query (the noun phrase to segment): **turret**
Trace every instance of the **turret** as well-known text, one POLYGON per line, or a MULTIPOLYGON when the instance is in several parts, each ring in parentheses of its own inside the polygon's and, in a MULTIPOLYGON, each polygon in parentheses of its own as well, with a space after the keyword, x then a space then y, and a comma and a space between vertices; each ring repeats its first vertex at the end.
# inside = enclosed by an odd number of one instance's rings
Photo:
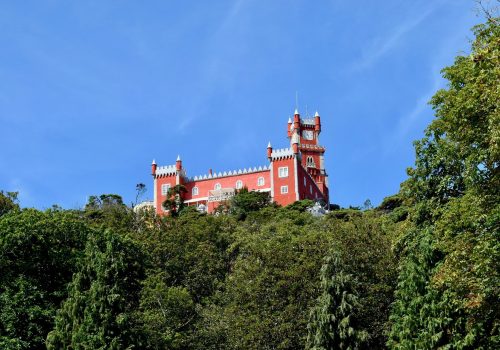
POLYGON ((269 160, 271 159, 272 151, 272 147, 270 142, 269 141, 267 148, 267 156, 269 160))
POLYGON ((298 132, 299 132, 300 126, 300 115, 297 108, 296 110, 295 108, 294 117, 294 129, 298 132))
POLYGON ((315 130, 317 133, 318 135, 321 131, 321 122, 320 117, 318 112, 316 111, 314 118, 315 124, 315 130))
POLYGON ((176 160, 176 170, 178 171, 182 170, 182 161, 180 157, 180 156, 179 154, 176 160))
POLYGON ((291 118, 288 119, 287 130, 287 137, 290 138, 291 136, 291 130, 293 129, 292 126, 292 122, 291 118))
POLYGON ((152 168, 151 168, 152 170, 151 171, 153 176, 155 175, 157 167, 157 165, 154 159, 153 158, 152 164, 152 168))

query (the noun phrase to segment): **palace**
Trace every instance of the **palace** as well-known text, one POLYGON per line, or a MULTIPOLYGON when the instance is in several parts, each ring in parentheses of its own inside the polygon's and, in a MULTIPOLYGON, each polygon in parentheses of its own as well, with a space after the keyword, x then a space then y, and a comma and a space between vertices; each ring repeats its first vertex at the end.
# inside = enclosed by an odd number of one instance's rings
POLYGON ((313 118, 302 119, 296 109, 293 119, 289 118, 287 128, 287 135, 290 141, 290 148, 274 149, 269 142, 267 150, 268 165, 234 171, 214 172, 210 169, 207 174, 192 177, 188 177, 179 155, 174 165, 158 166, 153 159, 152 166, 152 174, 154 181, 154 206, 157 213, 161 214, 166 211, 161 207, 170 188, 176 185, 183 185, 187 191, 184 195, 184 203, 188 205, 196 205, 199 210, 211 213, 222 202, 231 198, 239 189, 246 187, 251 191, 270 192, 270 199, 284 206, 303 199, 321 200, 329 204, 328 177, 324 167, 324 156, 325 148, 319 144, 319 136, 321 132, 321 120, 317 111, 313 118))

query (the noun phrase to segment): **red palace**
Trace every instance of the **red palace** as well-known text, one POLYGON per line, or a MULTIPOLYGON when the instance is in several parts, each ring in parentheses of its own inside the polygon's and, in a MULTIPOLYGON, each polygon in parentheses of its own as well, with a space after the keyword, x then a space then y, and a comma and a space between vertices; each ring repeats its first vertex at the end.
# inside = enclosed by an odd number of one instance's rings
POLYGON ((174 165, 160 166, 153 160, 152 165, 152 175, 154 179, 154 206, 157 213, 162 214, 166 212, 161 203, 166 199, 167 191, 175 185, 183 185, 187 190, 183 198, 185 204, 197 206, 198 210, 210 213, 221 203, 231 198, 239 189, 246 187, 251 191, 270 192, 271 199, 280 205, 284 206, 303 199, 321 200, 329 204, 328 177, 324 167, 324 158, 325 148, 319 144, 319 136, 321 132, 321 121, 318 112, 311 118, 301 119, 299 112, 295 110, 293 121, 289 118, 287 128, 287 135, 290 141, 290 148, 273 149, 270 142, 267 147, 268 165, 245 169, 215 173, 210 170, 207 174, 188 178, 179 155, 174 165))

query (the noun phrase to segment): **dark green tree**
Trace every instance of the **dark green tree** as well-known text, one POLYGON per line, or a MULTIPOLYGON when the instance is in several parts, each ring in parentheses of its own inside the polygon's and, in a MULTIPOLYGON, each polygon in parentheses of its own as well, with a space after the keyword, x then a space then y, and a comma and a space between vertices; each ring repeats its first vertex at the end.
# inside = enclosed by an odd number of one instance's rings
POLYGON ((235 196, 231 198, 229 206, 229 212, 233 215, 239 220, 244 220, 250 212, 257 211, 269 205, 270 205, 270 196, 268 192, 247 191, 249 190, 245 187, 237 192, 235 196))
POLYGON ((184 197, 187 192, 186 186, 182 185, 176 185, 172 187, 167 191, 166 199, 162 203, 163 208, 169 211, 170 215, 174 217, 178 215, 182 211, 185 206, 184 201, 184 197))
POLYGON ((427 129, 425 137, 415 143, 416 153, 415 167, 408 171, 409 179, 402 184, 401 194, 404 203, 409 204, 407 229, 395 244, 402 263, 396 298, 391 317, 390 349, 424 348, 492 349, 500 347, 500 288, 500 215, 500 110, 499 106, 500 56, 500 33, 499 18, 489 17, 486 23, 474 28, 475 39, 469 56, 458 56, 452 66, 443 69, 443 75, 448 81, 448 87, 437 92, 430 101, 437 115, 427 129))
POLYGON ((76 270, 76 264, 84 247, 87 235, 93 230, 76 215, 70 212, 52 211, 42 212, 32 209, 27 209, 19 212, 13 211, 0 217, 0 349, 45 349, 44 343, 47 334, 53 327, 55 314, 59 305, 67 296, 67 286, 76 270))
POLYGON ((13 210, 19 210, 19 206, 17 196, 18 198, 18 192, 8 192, 4 193, 3 191, 0 191, 0 216, 1 216, 6 213, 13 210))
POLYGON ((367 332, 358 328, 355 318, 355 312, 360 306, 355 288, 355 281, 353 276, 344 272, 339 252, 333 251, 325 258, 325 262, 321 269, 320 276, 320 284, 321 294, 318 298, 314 307, 311 311, 308 327, 308 335, 306 345, 306 349, 316 350, 345 349, 353 350, 358 349, 368 336, 367 332))
POLYGON ((85 248, 85 254, 79 265, 79 270, 74 276, 70 286, 68 298, 64 302, 56 317, 54 330, 48 334, 46 345, 48 349, 120 349, 141 348, 142 339, 137 322, 133 315, 139 304, 140 283, 143 278, 143 255, 136 245, 128 239, 107 231, 91 234, 85 248))

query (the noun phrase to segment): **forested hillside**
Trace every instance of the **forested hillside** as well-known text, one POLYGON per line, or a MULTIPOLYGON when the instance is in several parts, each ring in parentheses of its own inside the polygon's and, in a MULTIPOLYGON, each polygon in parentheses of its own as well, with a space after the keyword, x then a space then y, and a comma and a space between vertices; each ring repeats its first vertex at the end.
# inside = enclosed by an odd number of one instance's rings
POLYGON ((243 191, 234 197, 218 215, 203 215, 189 207, 177 208, 176 202, 168 202, 175 215, 161 218, 148 211, 135 212, 117 195, 93 196, 82 210, 66 210, 56 206, 46 211, 22 208, 16 193, 0 192, 0 349, 406 349, 499 349, 500 343, 500 28, 498 19, 492 18, 474 29, 475 36, 469 56, 458 56, 454 64, 442 71, 448 88, 436 92, 431 102, 436 115, 422 139, 415 142, 416 160, 398 194, 388 196, 378 208, 332 210, 329 214, 315 218, 307 210, 313 203, 305 200, 283 208, 262 200, 262 196, 243 191))

